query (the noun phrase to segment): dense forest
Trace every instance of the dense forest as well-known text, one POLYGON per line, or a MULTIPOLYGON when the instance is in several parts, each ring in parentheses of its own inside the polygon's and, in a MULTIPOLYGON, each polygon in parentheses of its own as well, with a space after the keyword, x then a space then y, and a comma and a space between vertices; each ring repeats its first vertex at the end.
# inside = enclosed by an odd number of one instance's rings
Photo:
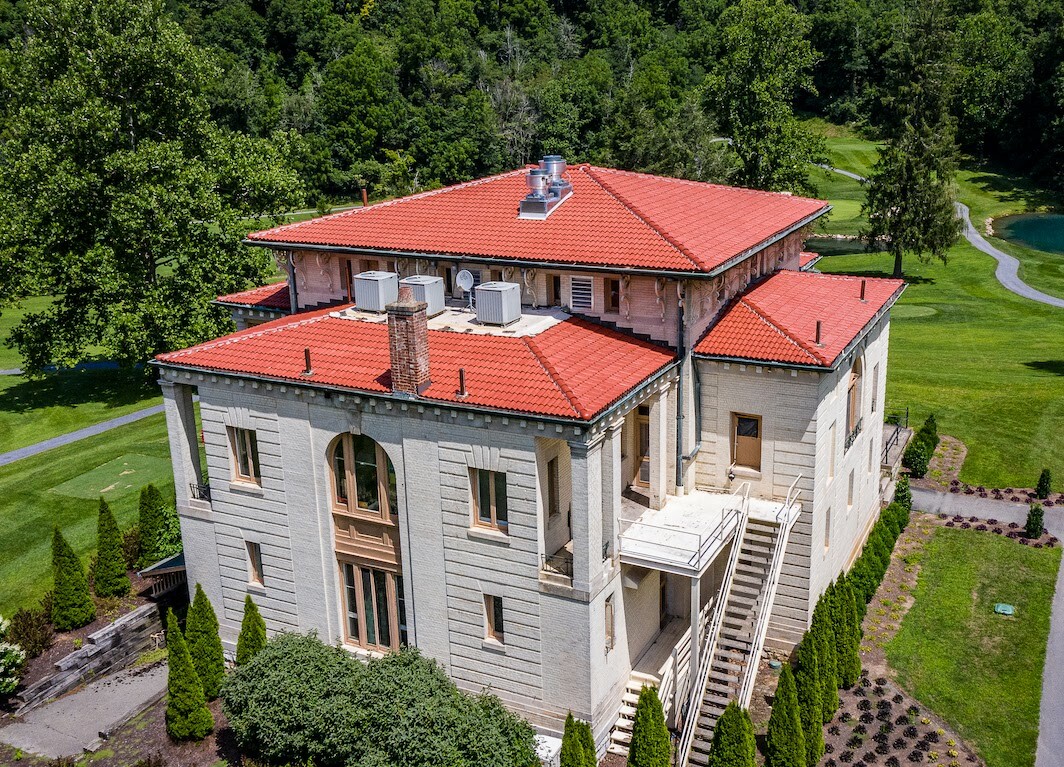
MULTIPOLYGON (((799 171, 762 179, 746 155, 777 152, 803 159, 817 155, 817 141, 763 100, 780 94, 790 109, 860 126, 874 136, 891 118, 890 80, 918 0, 743 0, 741 9, 727 0, 170 0, 167 11, 214 62, 207 93, 211 111, 218 125, 255 137, 284 136, 287 152, 303 180, 309 200, 353 198, 367 184, 375 195, 397 194, 511 168, 551 151, 571 159, 708 180, 726 180, 771 188, 801 188, 799 171), (753 121, 762 138, 736 136, 753 121)), ((1052 185, 1064 186, 1064 4, 1058 0, 950 0, 940 41, 958 144, 968 154, 1029 173, 1052 185)), ((33 30, 25 21, 29 0, 0 0, 0 36, 15 44, 33 30)))

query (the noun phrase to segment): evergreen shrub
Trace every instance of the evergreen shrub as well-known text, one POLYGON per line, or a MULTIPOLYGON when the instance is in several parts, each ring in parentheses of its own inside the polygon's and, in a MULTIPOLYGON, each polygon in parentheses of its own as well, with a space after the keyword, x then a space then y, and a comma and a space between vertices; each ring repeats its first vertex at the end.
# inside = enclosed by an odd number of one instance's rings
POLYGON ((811 632, 806 632, 796 650, 796 660, 795 681, 799 712, 805 743, 806 765, 816 765, 824 753, 823 724, 821 713, 823 709, 822 694, 822 683, 815 637, 811 632))
POLYGON ((709 767, 755 767, 755 756, 756 748, 754 730, 748 712, 732 700, 725 709, 715 726, 708 761, 709 767))
POLYGON ((186 617, 185 638, 191 660, 203 688, 207 701, 217 699, 225 673, 224 654, 219 634, 219 624, 214 611, 201 586, 197 582, 194 598, 186 617))
POLYGON ((265 623, 249 593, 245 598, 244 611, 236 648, 236 666, 246 665, 267 643, 265 623))
POLYGON ((30 659, 37 657, 52 645, 54 638, 54 630, 51 624, 50 615, 42 607, 20 608, 11 617, 7 640, 22 648, 30 659))
POLYGON ((165 720, 167 733, 173 740, 201 740, 213 730, 213 715, 207 707, 203 688, 191 660, 188 649, 172 610, 168 610, 166 637, 168 653, 168 670, 167 701, 165 720))
POLYGON ((1037 481, 1035 493, 1036 497, 1043 500, 1048 498, 1051 492, 1051 473, 1049 468, 1043 468, 1037 481))
POLYGON ((90 595, 88 582, 81 562, 60 531, 58 527, 54 527, 52 550, 54 587, 51 603, 51 615, 52 623, 56 630, 65 631, 79 628, 92 622, 95 618, 95 606, 90 595))
POLYGON ((110 597, 123 596, 130 591, 130 582, 126 572, 126 567, 122 544, 122 537, 115 519, 105 499, 101 497, 99 504, 97 538, 97 552, 93 575, 94 592, 101 597, 110 597))
POLYGON ((644 686, 640 693, 637 705, 627 763, 629 767, 669 767, 671 751, 670 738, 665 722, 663 710, 656 687, 644 686))
POLYGON ((766 740, 766 767, 806 767, 806 752, 794 677, 789 664, 784 662, 781 672, 768 724, 766 740))
POLYGON ((913 439, 906 448, 903 454, 902 464, 910 473, 915 478, 923 478, 926 474, 928 470, 932 454, 926 442, 921 441, 918 439, 913 439))
POLYGON ((1042 506, 1036 503, 1032 503, 1028 511, 1025 528, 1025 537, 1032 539, 1036 539, 1041 537, 1044 524, 1044 511, 1042 506))

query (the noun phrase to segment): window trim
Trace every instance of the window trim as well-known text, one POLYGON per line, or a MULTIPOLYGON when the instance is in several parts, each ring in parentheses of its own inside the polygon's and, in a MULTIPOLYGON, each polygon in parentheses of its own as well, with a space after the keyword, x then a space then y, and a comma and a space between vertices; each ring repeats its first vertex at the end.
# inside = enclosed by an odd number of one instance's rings
MULTIPOLYGON (((370 651, 385 652, 396 650, 408 643, 408 623, 405 613, 405 599, 400 598, 400 592, 404 591, 401 572, 380 562, 364 562, 354 558, 344 557, 337 560, 339 572, 341 609, 343 617, 343 643, 370 651), (384 577, 385 604, 388 612, 387 628, 389 644, 368 641, 368 614, 366 610, 365 577, 369 575, 371 587, 376 588, 378 574, 384 577), (355 595, 355 617, 358 633, 357 637, 351 636, 351 606, 349 602, 350 592, 355 595), (349 569, 353 578, 348 580, 349 569)), ((379 635, 381 627, 379 612, 374 604, 373 615, 375 623, 374 634, 379 635)))
POLYGON ((265 586, 261 546, 259 542, 245 540, 246 560, 246 564, 248 572, 248 585, 265 586))
POLYGON ((485 469, 471 468, 469 473, 472 511, 473 527, 490 529, 508 535, 509 517, 508 488, 506 482, 506 473, 485 469), (480 485, 482 472, 488 475, 489 512, 486 519, 481 519, 481 510, 480 485), (503 484, 504 495, 503 518, 500 522, 498 513, 499 509, 498 499, 499 483, 500 477, 503 484))
POLYGON ((763 431, 764 425, 762 416, 748 413, 732 412, 731 417, 731 434, 732 462, 734 466, 760 472, 763 464, 764 435, 763 431), (757 438, 745 437, 743 439, 756 439, 758 446, 758 458, 756 466, 745 463, 739 463, 738 453, 739 443, 738 427, 740 418, 756 420, 758 433, 757 438))
POLYGON ((327 455, 331 507, 334 512, 370 518, 386 522, 393 521, 398 514, 397 478, 389 457, 381 445, 367 435, 346 432, 337 436, 330 444, 327 455), (373 443, 375 451, 377 494, 379 508, 375 510, 359 506, 355 459, 355 438, 367 439, 373 443), (342 450, 342 457, 346 498, 341 502, 339 494, 339 484, 336 459, 338 450, 342 450))
POLYGON ((261 486, 261 465, 258 450, 256 430, 233 426, 228 426, 232 473, 232 480, 238 482, 261 486), (243 472, 241 466, 241 446, 246 456, 248 465, 248 474, 243 472))
POLYGON ((604 629, 605 645, 607 653, 615 647, 616 641, 616 636, 614 596, 615 595, 611 594, 605 597, 604 604, 604 629))

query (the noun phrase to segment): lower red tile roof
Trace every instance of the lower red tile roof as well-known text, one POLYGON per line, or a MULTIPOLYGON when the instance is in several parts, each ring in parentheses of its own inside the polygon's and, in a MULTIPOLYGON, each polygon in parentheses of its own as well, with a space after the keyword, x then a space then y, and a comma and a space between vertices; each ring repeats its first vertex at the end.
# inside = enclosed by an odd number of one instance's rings
POLYGON ((822 257, 820 253, 803 251, 799 255, 799 269, 805 271, 811 269, 814 264, 819 261, 822 257))
POLYGON ((217 303, 262 309, 289 310, 290 306, 289 294, 287 281, 283 281, 240 292, 216 297, 217 303))
POLYGON ((879 313, 893 304, 904 289, 903 280, 868 278, 781 270, 745 293, 734 302, 695 347, 695 353, 704 356, 784 363, 830 368, 844 350, 873 320, 879 313), (821 344, 815 343, 817 320, 821 321, 821 344), (860 299, 863 284, 865 299, 860 299))
MULTIPOLYGON (((420 399, 587 421, 676 359, 672 351, 580 319, 570 318, 534 336, 508 337, 429 329, 430 385, 420 399), (467 397, 458 398, 458 368, 465 369, 467 397)), ((391 380, 387 325, 337 317, 333 308, 280 319, 184 350, 158 355, 155 360, 163 364, 378 393, 391 393, 391 380), (313 374, 304 377, 304 348, 310 348, 313 374)))

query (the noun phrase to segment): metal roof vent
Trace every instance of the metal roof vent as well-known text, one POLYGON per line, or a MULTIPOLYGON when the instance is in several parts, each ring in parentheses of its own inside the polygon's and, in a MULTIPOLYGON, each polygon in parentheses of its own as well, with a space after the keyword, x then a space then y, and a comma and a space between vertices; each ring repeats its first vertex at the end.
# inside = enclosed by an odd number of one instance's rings
POLYGON ((539 167, 530 170, 527 177, 529 193, 521 202, 519 208, 519 219, 544 219, 562 202, 572 193, 572 184, 563 177, 567 169, 566 161, 560 155, 549 155, 540 160, 539 167))
POLYGON ((496 282, 481 283, 476 289, 476 314, 478 322, 483 324, 505 326, 518 321, 521 317, 520 285, 516 283, 496 282))
POLYGON ((399 287, 399 279, 397 273, 378 271, 368 271, 357 274, 354 278, 354 303, 358 309, 369 312, 384 312, 387 305, 397 300, 399 287))

